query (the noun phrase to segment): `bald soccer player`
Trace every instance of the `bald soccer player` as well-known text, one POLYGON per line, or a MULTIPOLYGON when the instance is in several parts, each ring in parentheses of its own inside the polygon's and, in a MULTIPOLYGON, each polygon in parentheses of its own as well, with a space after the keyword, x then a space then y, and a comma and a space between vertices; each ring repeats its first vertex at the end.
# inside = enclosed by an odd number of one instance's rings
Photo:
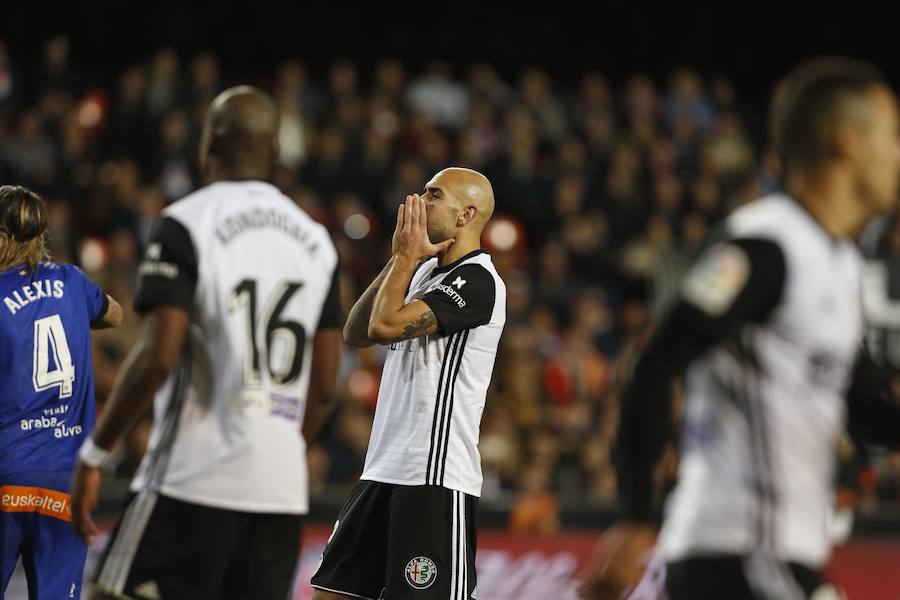
POLYGON ((154 227, 139 274, 135 308, 146 316, 140 338, 123 366, 93 436, 82 446, 73 489, 73 523, 86 541, 96 532, 89 513, 96 506, 101 464, 126 431, 154 401, 154 421, 149 447, 132 485, 133 496, 98 568, 93 598, 283 600, 288 596, 300 541, 301 515, 307 512, 308 498, 304 435, 309 438, 316 426, 315 406, 333 392, 341 346, 337 275, 338 256, 326 230, 264 179, 277 155, 278 112, 271 98, 252 87, 229 88, 213 101, 204 128, 200 154, 201 171, 208 185, 168 207, 154 227))
POLYGON ((423 195, 409 195, 399 208, 390 261, 352 309, 344 330, 344 340, 358 348, 380 343, 388 348, 363 475, 340 513, 313 582, 315 600, 346 598, 476 599, 476 512, 482 481, 478 443, 480 422, 505 317, 506 289, 487 252, 480 248, 480 237, 495 207, 491 185, 483 175, 468 169, 452 168, 440 172, 426 184, 423 195))

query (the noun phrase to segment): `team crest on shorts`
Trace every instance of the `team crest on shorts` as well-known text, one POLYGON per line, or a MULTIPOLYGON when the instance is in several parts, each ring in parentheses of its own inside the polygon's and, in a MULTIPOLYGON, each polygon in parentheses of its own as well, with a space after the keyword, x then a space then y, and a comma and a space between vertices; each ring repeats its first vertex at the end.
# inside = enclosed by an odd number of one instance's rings
POLYGON ((435 581, 437 574, 437 569, 435 563, 430 559, 423 556, 412 558, 405 567, 405 577, 408 584, 416 589, 425 589, 431 586, 435 581))

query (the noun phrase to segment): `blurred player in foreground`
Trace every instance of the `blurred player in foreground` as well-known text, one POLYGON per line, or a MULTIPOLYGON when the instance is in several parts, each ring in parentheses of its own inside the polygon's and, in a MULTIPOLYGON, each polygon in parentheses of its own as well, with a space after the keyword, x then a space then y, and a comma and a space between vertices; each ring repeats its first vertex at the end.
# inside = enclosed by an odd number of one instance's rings
POLYGON ((889 210, 896 202, 900 178, 900 145, 896 97, 873 66, 835 58, 811 61, 793 70, 774 115, 775 136, 785 168, 785 192, 761 198, 727 218, 727 239, 704 254, 685 278, 681 299, 651 339, 634 372, 624 398, 620 437, 621 463, 620 484, 630 519, 608 532, 581 591, 584 598, 617 598, 641 576, 638 560, 656 540, 657 510, 653 500, 652 469, 672 431, 670 384, 674 376, 685 373, 685 400, 679 480, 667 507, 658 545, 667 562, 667 588, 671 600, 751 600, 837 597, 820 572, 830 553, 827 523, 833 493, 834 449, 846 421, 872 443, 900 442, 900 411, 885 379, 862 347, 861 259, 853 240, 872 217, 889 210))

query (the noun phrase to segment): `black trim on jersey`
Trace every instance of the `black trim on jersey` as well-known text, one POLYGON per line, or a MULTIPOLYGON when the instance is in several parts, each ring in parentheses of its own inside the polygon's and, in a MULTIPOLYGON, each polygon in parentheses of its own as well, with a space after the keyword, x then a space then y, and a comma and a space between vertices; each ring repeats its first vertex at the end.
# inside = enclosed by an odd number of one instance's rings
POLYGON ((454 563, 454 569, 455 571, 453 579, 454 584, 452 592, 452 600, 458 600, 459 599, 463 581, 463 571, 465 567, 465 562, 463 558, 463 545, 466 541, 463 536, 463 523, 464 511, 460 511, 460 492, 453 490, 453 522, 455 522, 454 534, 456 554, 450 558, 454 563))
POLYGON ((197 281, 198 257, 190 234, 185 226, 172 217, 165 216, 157 220, 152 229, 144 259, 138 269, 138 288, 134 302, 135 309, 142 314, 159 305, 175 306, 190 311, 192 307, 197 281))
POLYGON ((468 263, 454 269, 446 275, 436 287, 419 298, 429 306, 436 317, 442 334, 447 335, 489 323, 493 313, 496 299, 496 283, 493 276, 483 265, 476 263, 468 263))
POLYGON ((90 326, 92 329, 96 329, 104 324, 103 321, 109 308, 109 298, 107 294, 103 293, 101 308, 98 315, 90 321, 90 326))
POLYGON ((449 392, 449 406, 448 411, 447 426, 444 432, 444 445, 443 456, 441 460, 440 475, 439 485, 443 486, 449 445, 449 438, 452 420, 452 415, 455 396, 455 386, 462 362, 467 341, 469 334, 469 330, 465 330, 462 334, 462 341, 459 347, 459 357, 457 361, 455 370, 450 381, 449 392))
POLYGON ((443 485, 449 445, 449 437, 452 424, 452 414, 456 380, 461 366, 468 334, 468 330, 452 335, 447 344, 437 389, 428 462, 426 468, 426 485, 443 485), (440 420, 438 423, 438 413, 440 413, 440 420))
POLYGON ((448 401, 447 401, 452 384, 452 374, 456 368, 455 363, 458 357, 458 352, 462 335, 463 334, 459 333, 455 337, 455 343, 450 354, 450 360, 448 369, 446 374, 447 376, 439 390, 440 398, 439 403, 441 416, 439 426, 436 431, 432 431, 432 436, 437 436, 437 444, 434 451, 434 468, 429 480, 432 485, 439 485, 439 481, 440 465, 437 463, 442 455, 442 445, 445 439, 445 431, 448 431, 450 427, 450 421, 447 414, 448 401))
POLYGON ((437 460, 434 456, 438 419, 439 411, 442 415, 441 406, 441 391, 448 360, 451 356, 451 352, 454 342, 458 340, 458 335, 453 335, 448 340, 444 350, 444 354, 435 398, 435 404, 428 461, 426 469, 426 485, 431 481, 431 471, 432 461, 436 467, 437 460))
POLYGON ((331 328, 342 328, 344 323, 341 309, 340 294, 340 264, 337 263, 334 269, 329 290, 325 300, 317 327, 317 330, 331 328))
POLYGON ((468 253, 462 257, 446 265, 442 266, 439 265, 431 271, 431 276, 437 275, 448 272, 458 266, 463 262, 475 256, 482 254, 489 254, 486 250, 479 248, 468 253))
POLYGON ((717 315, 712 315, 683 299, 677 302, 670 313, 654 334, 641 356, 623 393, 618 449, 619 490, 630 518, 643 521, 656 521, 660 518, 654 501, 653 468, 672 435, 672 380, 683 373, 692 361, 716 345, 735 337, 745 324, 764 322, 781 300, 786 273, 785 259, 780 247, 771 240, 743 238, 729 242, 745 255, 750 266, 747 279, 730 306, 717 315))

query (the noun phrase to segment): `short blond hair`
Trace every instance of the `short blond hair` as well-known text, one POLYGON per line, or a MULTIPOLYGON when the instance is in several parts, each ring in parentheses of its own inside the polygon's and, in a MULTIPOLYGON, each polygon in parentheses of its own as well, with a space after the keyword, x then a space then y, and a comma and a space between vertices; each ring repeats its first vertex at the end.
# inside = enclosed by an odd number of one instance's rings
POLYGON ((45 243, 44 235, 48 225, 48 213, 45 203, 37 194, 22 186, 5 185, 0 187, 0 270, 6 270, 21 264, 26 271, 32 272, 40 262, 49 260, 50 256, 45 243))

